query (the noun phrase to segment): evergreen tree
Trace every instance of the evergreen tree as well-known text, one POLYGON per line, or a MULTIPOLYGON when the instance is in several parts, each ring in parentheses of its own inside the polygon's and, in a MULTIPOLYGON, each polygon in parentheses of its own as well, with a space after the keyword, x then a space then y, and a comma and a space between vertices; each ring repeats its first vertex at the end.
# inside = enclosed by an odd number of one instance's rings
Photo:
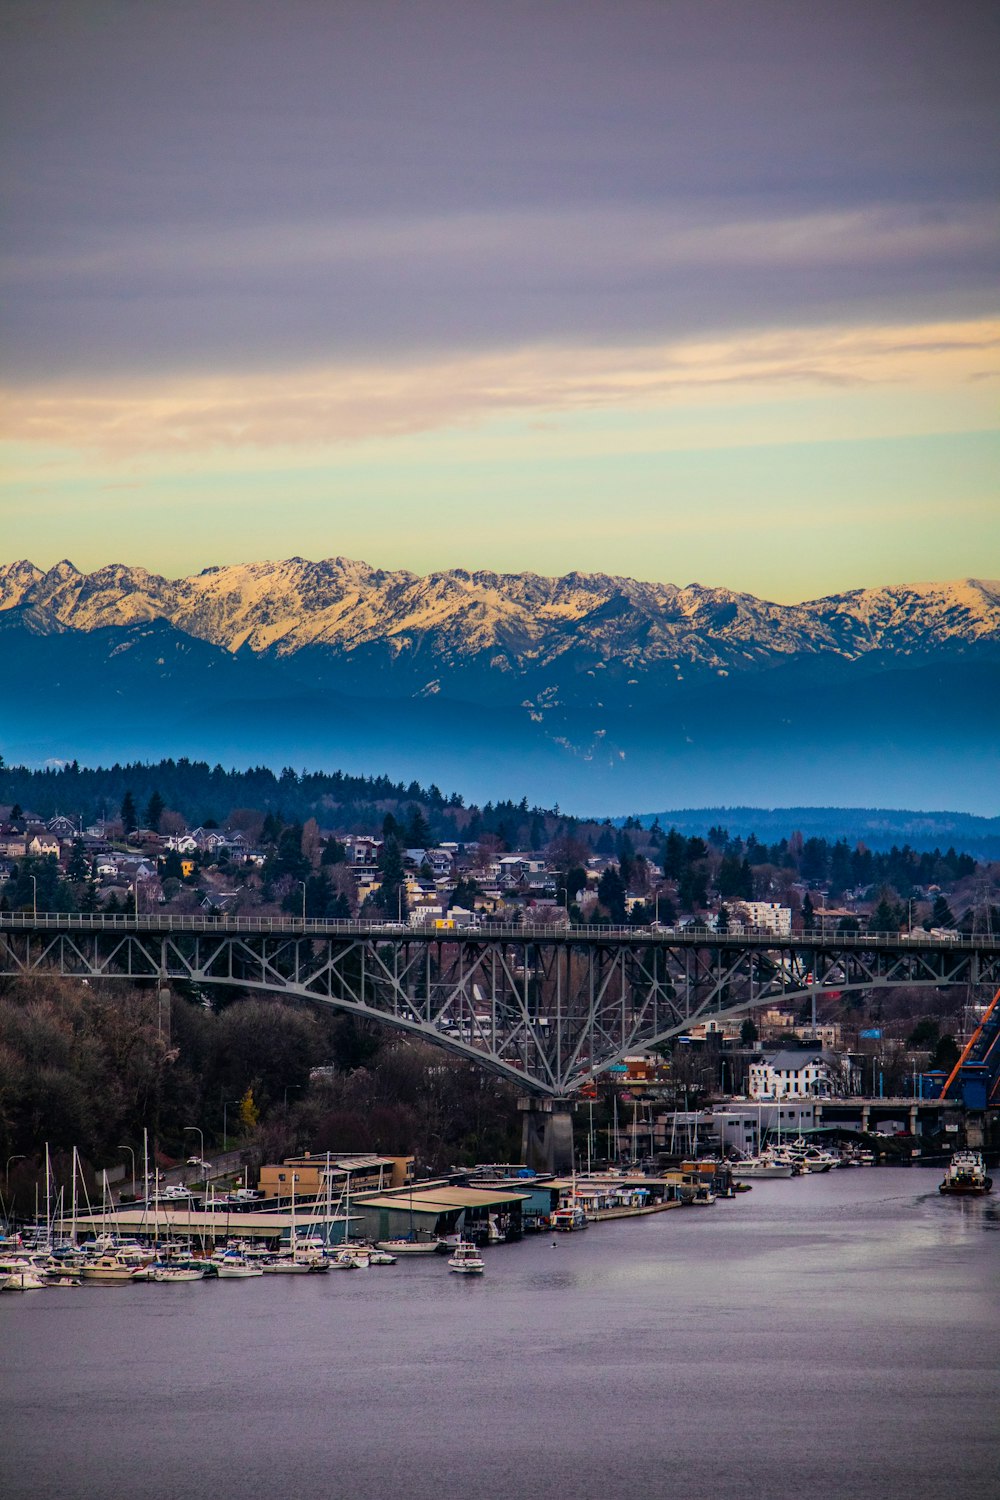
POLYGON ((310 864, 302 849, 302 825, 292 824, 283 829, 279 837, 275 853, 268 861, 266 872, 269 881, 276 881, 284 877, 288 877, 296 881, 304 881, 310 872, 310 864))
POLYGON ((626 917, 626 885, 617 866, 609 865, 602 874, 598 886, 598 898, 601 905, 606 908, 613 924, 624 925, 626 917))
POLYGON ((399 843, 393 835, 384 840, 379 862, 382 876, 381 887, 379 893, 378 902, 388 920, 406 920, 409 911, 406 894, 402 854, 399 843))
POLYGON ((869 917, 867 930, 871 933, 894 933, 898 931, 899 924, 897 910, 884 893, 869 917))
POLYGON ((346 862, 346 846, 336 838, 332 836, 324 843, 321 856, 321 866, 330 866, 346 862))
POLYGON ((282 831, 282 822, 279 816, 268 810, 263 822, 260 835, 260 841, 263 846, 271 846, 276 844, 282 831))
POLYGON ((930 924, 932 928, 952 928, 955 923, 955 919, 946 899, 943 894, 938 894, 934 901, 931 913, 930 924))
POLYGON ((716 882, 719 893, 723 900, 731 899, 743 896, 744 876, 742 863, 738 858, 732 855, 725 855, 720 864, 716 882))
POLYGON ((705 907, 708 901, 707 890, 707 873, 702 866, 687 866, 683 872, 678 884, 678 898, 682 910, 693 911, 705 907))
POLYGON ((815 923, 815 909, 808 890, 804 896, 801 909, 802 927, 804 932, 809 932, 813 930, 815 923))
POLYGON ((480 891, 477 882, 471 878, 463 878, 458 881, 453 890, 449 904, 450 908, 457 906, 467 910, 474 910, 475 900, 480 891))
POLYGON ((160 822, 166 807, 164 800, 158 791, 154 789, 147 804, 144 816, 145 820, 145 826, 152 831, 159 832, 160 822))
POLYGON ((681 834, 672 827, 667 834, 663 844, 662 861, 662 866, 665 878, 669 880, 679 880, 683 874, 686 866, 686 842, 681 834))
POLYGON ((78 837, 73 841, 70 858, 67 867, 67 877, 72 884, 81 884, 88 879, 89 868, 82 839, 78 837))
POLYGON ((432 844, 432 836, 430 826, 421 809, 413 805, 409 810, 407 823, 403 837, 404 847, 411 849, 425 849, 432 844))
POLYGON ((134 799, 131 791, 127 790, 121 803, 120 816, 124 831, 126 835, 136 829, 138 825, 138 819, 134 799))

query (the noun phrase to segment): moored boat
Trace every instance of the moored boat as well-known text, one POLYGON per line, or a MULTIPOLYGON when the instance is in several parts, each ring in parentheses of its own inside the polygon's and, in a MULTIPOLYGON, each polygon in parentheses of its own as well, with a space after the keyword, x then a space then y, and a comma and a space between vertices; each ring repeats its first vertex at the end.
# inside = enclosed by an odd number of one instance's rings
POLYGON ((253 1263, 244 1254, 228 1252, 214 1260, 216 1276, 220 1279, 243 1279, 262 1276, 264 1272, 263 1267, 260 1263, 253 1263))
POLYGON ((753 1179, 789 1179, 796 1173, 792 1163, 776 1161, 770 1154, 764 1152, 759 1155, 746 1158, 732 1163, 730 1168, 733 1178, 738 1180, 753 1179))
POLYGON ((191 1265, 173 1264, 155 1264, 150 1268, 148 1280, 158 1283, 190 1282, 202 1280, 206 1273, 204 1267, 196 1267, 191 1265))
POLYGON ((424 1255, 437 1253, 440 1241, 436 1238, 426 1240, 401 1238, 376 1242, 376 1248, 396 1256, 424 1255))
POLYGON ((112 1252, 98 1256, 83 1266, 79 1274, 83 1280, 105 1284, 112 1284, 129 1282, 141 1277, 145 1280, 145 1269, 141 1264, 137 1265, 130 1259, 116 1252, 112 1252))
POLYGON ((18 1257, 0 1261, 0 1290, 9 1291, 25 1291, 43 1289, 46 1284, 44 1277, 36 1270, 26 1258, 18 1257))

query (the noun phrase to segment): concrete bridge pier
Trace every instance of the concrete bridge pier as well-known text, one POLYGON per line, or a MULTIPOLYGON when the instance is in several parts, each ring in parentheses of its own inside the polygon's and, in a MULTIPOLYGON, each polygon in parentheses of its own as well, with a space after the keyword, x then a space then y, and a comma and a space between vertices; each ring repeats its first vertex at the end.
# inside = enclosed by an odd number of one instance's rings
POLYGON ((161 974, 158 985, 157 996, 157 1028, 158 1036, 168 1049, 171 1044, 171 993, 166 975, 161 974))
POLYGON ((517 1104, 522 1116, 522 1160, 535 1170, 563 1175, 572 1172, 574 1164, 572 1121, 573 1101, 520 1097, 517 1104))

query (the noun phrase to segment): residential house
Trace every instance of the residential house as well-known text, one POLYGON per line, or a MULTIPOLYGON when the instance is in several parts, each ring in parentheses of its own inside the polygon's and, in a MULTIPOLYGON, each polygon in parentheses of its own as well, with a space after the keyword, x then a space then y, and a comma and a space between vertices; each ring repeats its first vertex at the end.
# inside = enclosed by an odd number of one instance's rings
POLYGON ((25 832, 25 854, 36 858, 54 856, 58 858, 61 846, 59 838, 42 825, 33 827, 25 832))
POLYGON ((849 1072, 844 1058, 819 1047, 786 1050, 764 1055, 749 1064, 748 1095, 754 1099, 772 1099, 814 1097, 830 1097, 846 1094, 849 1080, 849 1072))

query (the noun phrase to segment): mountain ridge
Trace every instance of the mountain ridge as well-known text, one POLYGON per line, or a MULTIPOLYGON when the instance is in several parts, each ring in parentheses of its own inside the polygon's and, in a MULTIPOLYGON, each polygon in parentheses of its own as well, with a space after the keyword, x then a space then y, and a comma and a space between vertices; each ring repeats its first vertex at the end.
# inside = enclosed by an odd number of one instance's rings
POLYGON ((778 605, 730 590, 646 583, 605 574, 568 573, 561 578, 452 569, 423 577, 341 558, 317 563, 296 559, 214 568, 179 581, 117 563, 84 575, 66 560, 45 572, 25 560, 0 568, 0 631, 7 688, 0 726, 0 750, 34 761, 105 753, 196 754, 228 761, 250 753, 275 766, 297 760, 356 769, 377 760, 395 775, 449 782, 482 801, 519 787, 541 802, 626 811, 631 807, 755 802, 893 802, 905 795, 919 804, 995 808, 1000 775, 1000 582, 973 580, 860 590, 801 605, 778 605))
POLYGON ((673 658, 697 670, 735 671, 796 654, 829 654, 855 658, 880 650, 901 654, 1000 639, 1000 581, 970 579, 856 590, 794 605, 781 605, 730 589, 643 582, 615 575, 573 572, 559 577, 451 569, 425 575, 376 569, 363 562, 337 557, 315 563, 300 558, 215 567, 175 581, 143 569, 113 562, 87 575, 65 560, 44 572, 25 559, 0 568, 0 611, 28 608, 37 627, 88 630, 161 618, 189 634, 225 648, 289 656, 306 647, 325 647, 346 654, 379 644, 392 658, 426 646, 443 664, 493 652, 493 671, 533 669, 588 650, 598 660, 646 668, 673 658))

